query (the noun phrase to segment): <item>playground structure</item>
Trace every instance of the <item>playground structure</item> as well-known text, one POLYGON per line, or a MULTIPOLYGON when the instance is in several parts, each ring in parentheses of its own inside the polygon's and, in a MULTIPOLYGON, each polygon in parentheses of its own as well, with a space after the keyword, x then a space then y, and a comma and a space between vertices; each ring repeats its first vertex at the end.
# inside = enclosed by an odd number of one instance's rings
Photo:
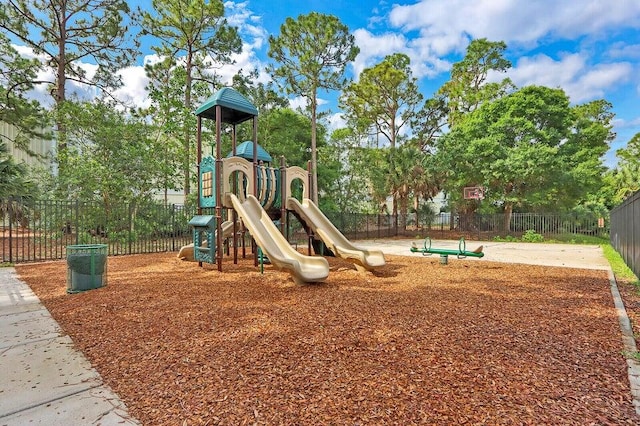
POLYGON ((424 241, 423 248, 419 248, 414 241, 410 249, 414 253, 418 252, 423 254, 423 256, 429 256, 433 254, 440 254, 440 264, 448 264, 448 255, 455 255, 458 259, 462 259, 468 256, 473 257, 482 258, 484 255, 483 250, 483 246, 480 246, 472 251, 466 251, 466 243, 464 238, 460 238, 458 246, 458 250, 451 249, 437 248, 432 247, 432 242, 430 237, 426 237, 424 241))
POLYGON ((185 259, 217 264, 218 271, 222 271, 224 239, 232 240, 234 264, 238 262, 238 249, 241 244, 245 257, 244 236, 245 230, 250 234, 254 263, 258 266, 258 251, 265 255, 276 268, 288 271, 297 283, 325 281, 329 272, 329 264, 323 256, 311 256, 312 241, 318 236, 330 251, 353 262, 357 268, 371 269, 385 264, 384 254, 380 251, 359 249, 350 243, 309 198, 310 186, 309 172, 298 166, 286 167, 284 156, 280 160, 280 167, 270 167, 273 159, 257 142, 257 109, 245 98, 232 88, 223 88, 215 94, 196 110, 198 129, 197 135, 198 183, 198 213, 189 223, 193 229, 193 244, 183 247, 178 256, 185 259), (294 249, 283 235, 287 227, 289 213, 297 215, 309 235, 309 252, 306 256, 294 249), (216 143, 215 156, 202 156, 202 118, 215 120, 216 143), (236 146, 236 124, 253 119, 253 139, 236 146), (226 158, 221 157, 221 133, 222 123, 231 124, 232 150, 226 158), (302 202, 298 201, 293 195, 294 181, 302 186, 302 202), (273 221, 279 219, 279 228, 273 221))

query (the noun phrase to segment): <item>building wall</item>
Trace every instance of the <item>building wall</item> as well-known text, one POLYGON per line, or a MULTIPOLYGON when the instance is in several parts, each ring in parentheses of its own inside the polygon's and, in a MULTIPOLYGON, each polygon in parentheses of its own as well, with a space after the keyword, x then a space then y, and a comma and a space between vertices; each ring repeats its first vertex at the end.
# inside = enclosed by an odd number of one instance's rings
MULTIPOLYGON (((167 194, 167 204, 184 205, 185 203, 185 197, 183 192, 181 191, 169 190, 167 194)), ((159 190, 154 193, 153 198, 163 203, 165 199, 164 192, 159 190)))
MULTIPOLYGON (((14 159, 16 163, 24 163, 28 165, 37 165, 48 164, 37 158, 31 156, 27 153, 14 145, 13 141, 18 135, 19 130, 13 125, 0 121, 0 137, 5 141, 6 141, 9 153, 14 159)), ((54 153, 55 147, 55 140, 46 140, 39 138, 35 138, 30 141, 29 148, 35 153, 41 156, 45 156, 49 157, 54 153)))

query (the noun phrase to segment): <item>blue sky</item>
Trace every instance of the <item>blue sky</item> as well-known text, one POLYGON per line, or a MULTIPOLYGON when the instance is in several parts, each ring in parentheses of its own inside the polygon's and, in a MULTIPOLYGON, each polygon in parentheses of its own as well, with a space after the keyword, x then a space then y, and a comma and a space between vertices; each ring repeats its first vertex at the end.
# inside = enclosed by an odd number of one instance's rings
MULTIPOLYGON (((480 0, 403 0, 391 2, 372 0, 348 1, 342 0, 275 0, 265 1, 249 0, 244 2, 227 2, 227 10, 233 17, 237 12, 243 17, 239 24, 244 38, 253 50, 253 58, 261 67, 267 62, 268 34, 279 34, 279 28, 285 19, 314 11, 335 15, 348 25, 362 51, 349 71, 354 78, 365 68, 376 64, 386 55, 400 51, 411 57, 414 74, 419 80, 423 95, 428 98, 448 79, 451 65, 461 59, 471 38, 486 38, 493 41, 504 41, 507 45, 506 57, 514 64, 508 75, 519 86, 535 84, 564 88, 574 104, 602 98, 612 103, 616 116, 614 129, 618 136, 605 160, 609 166, 615 164, 615 150, 624 146, 640 129, 640 0, 634 0, 480 0)), ((321 94, 327 102, 324 106, 338 115, 334 94, 321 94)))
MULTIPOLYGON (((397 0, 393 2, 373 0, 245 0, 225 3, 226 14, 233 25, 238 26, 244 45, 243 52, 235 57, 236 64, 216 70, 227 82, 238 69, 250 70, 256 67, 262 71, 260 79, 267 81, 268 77, 263 68, 267 65, 268 35, 279 33, 279 28, 285 19, 314 11, 336 15, 350 28, 361 51, 347 72, 355 79, 363 69, 379 62, 388 54, 403 52, 411 58, 414 75, 418 78, 423 95, 428 98, 448 79, 451 65, 463 58, 468 42, 474 38, 486 38, 493 41, 504 41, 507 45, 506 56, 514 65, 507 75, 519 87, 532 84, 563 88, 574 104, 603 98, 611 102, 616 116, 613 129, 618 134, 606 159, 607 166, 615 165, 615 150, 624 146, 640 129, 640 0, 397 0)), ((119 92, 121 97, 141 105, 148 103, 145 90, 146 80, 143 69, 144 61, 152 61, 149 39, 143 39, 143 48, 138 59, 138 65, 122 71, 125 86, 119 92)), ((330 119, 333 127, 341 124, 335 93, 321 93, 322 108, 331 111, 330 119)), ((151 0, 130 0, 132 6, 150 7, 151 0)), ((292 105, 302 105, 302 100, 292 98, 292 105)))

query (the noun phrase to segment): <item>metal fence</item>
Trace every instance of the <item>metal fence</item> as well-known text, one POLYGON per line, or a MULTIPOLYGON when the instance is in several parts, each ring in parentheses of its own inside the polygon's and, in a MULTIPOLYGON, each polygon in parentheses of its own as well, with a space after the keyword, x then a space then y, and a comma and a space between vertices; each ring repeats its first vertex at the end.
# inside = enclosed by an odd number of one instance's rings
MULTIPOLYGON (((176 251, 192 241, 192 233, 187 222, 197 213, 195 209, 177 205, 165 205, 154 203, 141 203, 121 204, 105 207, 104 203, 75 201, 25 201, 16 199, 0 200, 0 262, 18 263, 62 259, 66 258, 66 246, 80 244, 107 244, 109 255, 131 254, 176 251)), ((513 236, 518 238, 529 230, 548 237, 560 234, 585 234, 603 236, 607 235, 606 222, 592 215, 514 213, 506 226, 504 215, 454 215, 447 213, 422 217, 412 214, 401 216, 339 212, 326 212, 327 218, 350 240, 389 238, 400 236, 415 238, 431 237, 438 238, 489 240, 497 236, 513 236)), ((309 241, 302 227, 290 214, 289 228, 286 234, 292 244, 304 245, 309 241)))
POLYGON ((149 203, 118 204, 106 209, 103 203, 74 201, 25 201, 17 199, 0 200, 0 260, 4 262, 15 263, 62 259, 66 257, 66 246, 80 244, 108 244, 108 255, 115 255, 175 251, 192 240, 192 235, 187 223, 195 211, 176 205, 167 206, 149 203))
POLYGON ((429 236, 433 238, 446 238, 457 239, 461 237, 474 240, 489 240, 499 237, 509 236, 519 238, 529 231, 550 238, 561 235, 588 235, 606 238, 608 234, 608 217, 600 217, 593 212, 578 213, 512 213, 507 224, 504 214, 473 214, 469 215, 444 213, 422 217, 413 213, 396 218, 392 215, 373 215, 333 212, 326 212, 327 216, 338 229, 349 239, 364 239, 402 236, 415 238, 429 236))
POLYGON ((611 228, 610 237, 612 246, 619 252, 625 262, 634 273, 636 277, 640 277, 640 190, 625 200, 622 204, 611 211, 611 228))

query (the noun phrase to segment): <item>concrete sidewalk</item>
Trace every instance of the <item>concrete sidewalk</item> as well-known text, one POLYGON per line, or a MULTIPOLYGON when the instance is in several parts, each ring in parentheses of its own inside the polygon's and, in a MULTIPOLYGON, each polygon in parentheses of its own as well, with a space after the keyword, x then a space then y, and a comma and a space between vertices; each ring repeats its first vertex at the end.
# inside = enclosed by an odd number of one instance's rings
POLYGON ((72 340, 63 333, 59 326, 28 286, 17 278, 14 268, 0 268, 0 425, 99 425, 140 425, 137 421, 129 416, 125 405, 103 382, 100 376, 81 353, 74 349, 72 340))

